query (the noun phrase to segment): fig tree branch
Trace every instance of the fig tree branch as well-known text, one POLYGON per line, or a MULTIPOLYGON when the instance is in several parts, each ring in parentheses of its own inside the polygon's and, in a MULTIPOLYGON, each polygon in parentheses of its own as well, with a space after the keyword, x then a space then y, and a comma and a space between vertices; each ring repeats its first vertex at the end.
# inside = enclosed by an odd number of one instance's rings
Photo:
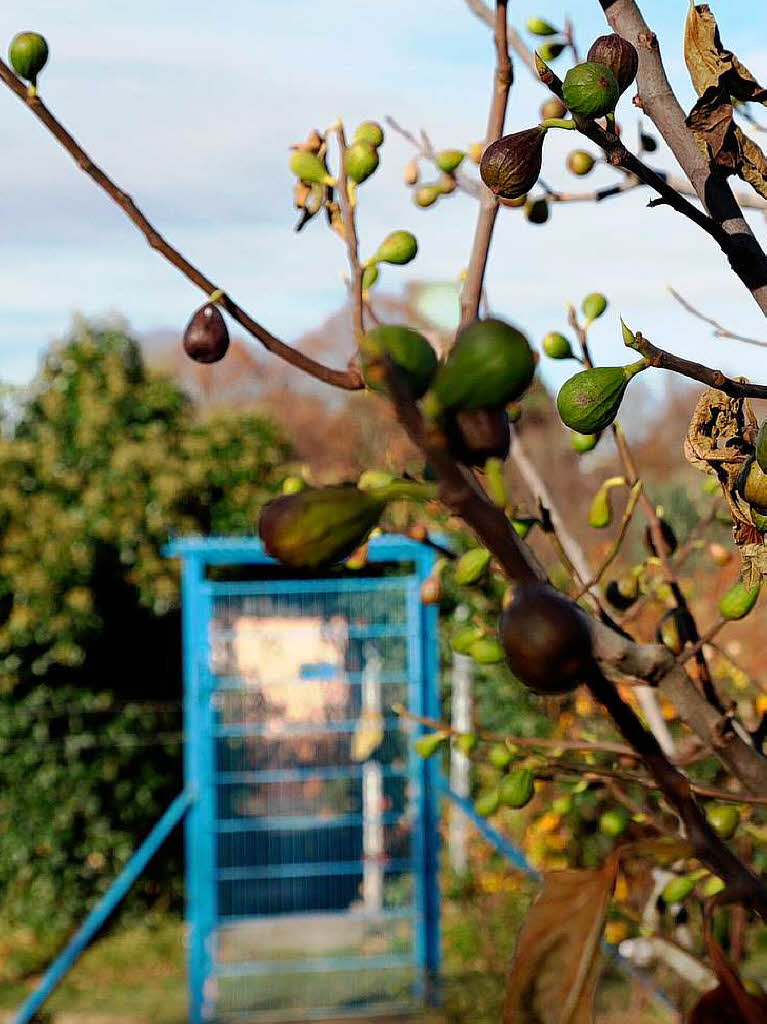
MULTIPOLYGON (((515 53, 534 74, 535 69, 533 53, 526 45, 517 31, 513 27, 508 27, 508 43, 515 53)), ((493 10, 481 0, 466 0, 468 8, 481 20, 491 28, 495 26, 495 16, 493 10)))
POLYGON ((731 331, 712 318, 707 316, 698 310, 673 288, 669 286, 668 291, 672 296, 685 310, 698 319, 712 326, 714 329, 713 333, 715 337, 732 339, 756 346, 760 347, 767 348, 767 341, 741 335, 731 331))
POLYGON ((269 351, 294 367, 323 382, 345 390, 358 390, 364 385, 357 369, 342 371, 325 366, 277 338, 232 300, 226 293, 194 266, 158 232, 128 194, 124 191, 97 165, 49 110, 38 95, 30 96, 26 87, 0 59, 0 79, 22 101, 69 154, 82 171, 92 179, 122 210, 144 236, 149 245, 159 253, 208 296, 217 291, 224 292, 217 302, 235 320, 269 351))
POLYGON ((334 127, 337 137, 339 153, 338 176, 338 200, 343 222, 351 277, 350 285, 354 327, 358 343, 364 333, 362 282, 363 270, 359 260, 355 210, 349 196, 346 166, 346 140, 343 125, 339 120, 334 127))
MULTIPOLYGON (((477 318, 482 296, 485 273, 491 240, 499 206, 498 200, 489 189, 483 188, 476 228, 465 281, 460 296, 461 326, 465 327, 477 318)), ((507 12, 507 0, 496 0, 494 20, 494 39, 496 55, 493 89, 485 141, 487 145, 499 139, 503 132, 509 93, 513 78, 513 71, 508 51, 507 12)))

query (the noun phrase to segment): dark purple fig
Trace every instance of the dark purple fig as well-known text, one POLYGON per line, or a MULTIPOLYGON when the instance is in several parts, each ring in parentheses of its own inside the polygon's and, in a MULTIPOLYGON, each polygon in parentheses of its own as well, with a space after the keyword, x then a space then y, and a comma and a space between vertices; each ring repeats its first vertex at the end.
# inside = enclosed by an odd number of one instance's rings
POLYGON ((184 349, 190 358, 200 363, 209 364, 220 361, 225 355, 229 346, 229 333, 222 315, 216 306, 207 302, 194 313, 185 330, 183 338, 184 349))
POLYGON ((607 66, 613 72, 621 95, 632 84, 636 77, 638 69, 638 54, 636 48, 628 41, 616 33, 612 33, 598 37, 592 45, 587 54, 587 61, 607 66))
MULTIPOLYGON (((662 557, 669 557, 677 550, 678 542, 674 530, 666 520, 661 518, 659 521, 662 540, 662 557)), ((649 524, 645 530, 644 539, 645 545, 649 553, 654 556, 659 557, 659 553, 657 550, 649 524)))
POLYGON ((509 420, 505 407, 460 410, 445 417, 444 427, 450 451, 457 460, 469 466, 483 466, 490 457, 504 459, 508 456, 510 445, 510 433, 509 420))
POLYGON ((480 174, 485 185, 497 196, 502 199, 511 200, 521 197, 535 185, 541 170, 543 145, 546 129, 538 126, 502 137, 491 145, 484 152, 480 165, 480 174))
POLYGON ((500 635, 510 669, 518 679, 534 692, 547 695, 571 692, 588 673, 592 664, 592 649, 591 638, 585 617, 572 602, 549 585, 536 583, 523 585, 518 588, 512 601, 503 611, 500 623, 500 635))

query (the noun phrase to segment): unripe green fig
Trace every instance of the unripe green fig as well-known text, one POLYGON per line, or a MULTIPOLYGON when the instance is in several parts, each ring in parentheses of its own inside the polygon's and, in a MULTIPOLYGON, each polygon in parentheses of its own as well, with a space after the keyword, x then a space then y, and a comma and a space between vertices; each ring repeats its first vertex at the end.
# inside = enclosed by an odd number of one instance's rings
POLYGON ((545 37, 558 34, 559 30, 548 22, 540 17, 534 16, 527 19, 526 25, 528 32, 537 36, 545 37))
POLYGON ((542 162, 543 144, 547 128, 535 127, 507 135, 488 146, 483 155, 480 165, 480 176, 487 187, 499 198, 507 201, 518 199, 529 191, 535 184, 540 174, 542 162))
POLYGON ((186 353, 190 358, 200 363, 209 364, 220 361, 225 356, 229 346, 229 333, 222 315, 214 303, 206 303, 195 312, 185 328, 183 339, 183 346, 186 353))
POLYGON ((508 414, 503 406, 488 409, 460 410, 454 413, 447 413, 442 421, 450 452, 456 460, 470 466, 484 466, 488 459, 493 458, 505 459, 508 455, 510 447, 510 431, 508 414))
POLYGON ((587 61, 606 66, 611 70, 617 82, 620 94, 626 91, 636 78, 639 60, 636 48, 628 41, 616 33, 599 36, 588 50, 587 61))
POLYGON ((756 442, 755 451, 756 461, 763 472, 767 474, 767 420, 761 426, 758 433, 756 442))
POLYGON ((613 838, 620 836, 627 828, 630 819, 626 811, 622 808, 614 808, 604 812, 600 817, 599 822, 599 829, 603 834, 613 838))
POLYGON ((452 650, 459 654, 466 654, 473 643, 483 638, 485 634, 483 630, 479 626, 470 623, 462 626, 451 636, 450 643, 452 650))
POLYGON ((725 884, 721 879, 716 876, 710 876, 705 882, 701 891, 702 895, 705 899, 709 899, 721 892, 726 888, 725 884))
POLYGON ((601 432, 591 433, 583 433, 573 430, 570 436, 571 445, 576 452, 581 453, 586 453, 593 450, 597 445, 601 436, 601 432))
POLYGON ((694 634, 694 623, 689 613, 679 608, 673 608, 664 613, 659 622, 655 632, 656 640, 664 645, 675 655, 681 654, 687 642, 691 642, 694 634))
POLYGON ((610 525, 612 521, 612 507, 610 497, 610 488, 602 486, 597 492, 590 506, 587 519, 589 525, 595 528, 601 529, 610 525))
POLYGON ((527 805, 535 796, 534 773, 528 768, 521 767, 513 770, 506 775, 501 781, 498 788, 500 803, 506 806, 518 809, 527 805))
POLYGON ((562 54, 565 48, 565 44, 558 42, 549 42, 540 45, 537 52, 541 59, 545 62, 552 61, 562 54))
POLYGON ((418 250, 417 240, 413 234, 404 230, 398 230, 389 234, 379 246, 371 262, 382 262, 400 265, 405 265, 414 259, 418 250))
POLYGON ((414 749, 417 754, 424 759, 430 757, 434 754, 445 744, 449 737, 449 734, 442 732, 435 732, 429 734, 423 735, 417 738, 414 744, 414 749))
POLYGON ((581 306, 581 311, 589 323, 599 318, 605 311, 608 305, 606 297, 600 293, 594 292, 588 294, 583 300, 581 306))
POLYGON ((728 620, 738 620, 744 618, 754 608, 760 593, 760 584, 747 589, 739 580, 721 597, 719 605, 719 610, 722 617, 728 620))
POLYGON ((566 161, 568 170, 572 173, 578 176, 585 176, 594 168, 595 161, 591 154, 584 150, 575 150, 569 153, 566 161))
POLYGON ((329 173, 324 161, 314 153, 303 150, 295 150, 290 156, 290 167, 294 174, 302 181, 312 184, 319 184, 331 186, 335 185, 335 180, 329 173))
POLYGON ((452 174, 460 165, 466 154, 464 151, 456 149, 445 149, 436 153, 435 158, 435 163, 440 170, 447 174, 452 174))
POLYGON ((461 752, 467 756, 468 756, 475 751, 479 743, 479 739, 475 734, 469 733, 458 735, 455 742, 461 752))
POLYGON ((573 358, 573 352, 569 340, 559 332, 553 331, 545 335, 542 341, 542 347, 545 354, 551 358, 558 359, 573 358))
POLYGON ((379 267, 375 264, 371 264, 366 266, 363 272, 362 283, 362 287, 363 291, 369 291, 370 288, 373 287, 378 280, 379 276, 379 267))
POLYGON ((633 377, 648 365, 642 360, 629 366, 595 367, 580 371, 567 381, 560 390, 557 399, 558 412, 565 425, 582 434, 595 434, 603 430, 612 423, 617 415, 628 384, 633 377))
POLYGON ((467 653, 471 657, 479 664, 486 665, 496 664, 504 659, 504 651, 499 642, 491 638, 484 638, 476 641, 469 648, 467 653))
POLYGON ((537 519, 533 517, 519 517, 511 519, 511 525, 517 535, 524 540, 529 533, 532 527, 538 523, 537 519))
POLYGON ((575 604, 547 584, 524 584, 518 587, 512 601, 501 614, 500 633, 510 669, 520 681, 534 691, 541 694, 555 694, 573 691, 592 665, 592 649, 590 633, 584 617, 575 604))
POLYGON ((661 552, 658 551, 655 542, 652 531, 649 525, 645 527, 644 536, 644 542, 646 548, 650 554, 656 557, 669 557, 677 550, 678 542, 675 532, 670 524, 666 519, 660 517, 659 519, 662 544, 661 552))
POLYGON ((474 806, 476 814, 480 817, 485 818, 490 817, 496 813, 500 806, 500 801, 498 791, 494 789, 483 793, 477 799, 474 806))
POLYGON ((719 837, 725 840, 732 838, 736 831, 740 822, 740 814, 737 808, 731 804, 711 804, 706 807, 706 818, 719 837))
POLYGON ((476 548, 463 553, 456 563, 454 574, 456 584, 461 585, 470 585, 480 580, 488 566, 491 558, 491 552, 484 548, 476 548))
POLYGON ((681 902, 691 894, 698 880, 696 876, 692 875, 678 876, 670 880, 665 886, 662 891, 663 900, 668 904, 681 902))
POLYGON ((767 511, 767 474, 761 468, 757 459, 751 459, 745 463, 738 477, 737 488, 748 503, 763 514, 767 511))
POLYGON ((49 52, 48 46, 44 37, 38 33, 30 31, 25 31, 17 34, 13 37, 9 49, 9 59, 15 73, 32 85, 36 87, 37 77, 47 63, 49 52))
POLYGON ((342 561, 363 543, 372 529, 377 525, 386 503, 382 497, 349 485, 308 488, 300 493, 280 497, 266 504, 262 509, 259 521, 259 533, 267 553, 284 564, 300 568, 311 568, 342 561))
POLYGON ((387 387, 387 374, 391 368, 406 386, 413 398, 420 398, 426 391, 437 370, 438 360, 434 350, 426 338, 417 331, 402 325, 385 324, 368 331, 360 341, 359 348, 362 372, 366 385, 373 390, 385 391, 387 387))
POLYGON ((435 204, 442 193, 440 187, 434 184, 428 184, 420 187, 413 193, 413 202, 420 208, 427 208, 435 204))
POLYGON ((513 755, 506 744, 499 743, 491 746, 487 752, 487 761, 496 768, 503 770, 510 764, 513 759, 513 755))
POLYGON ((353 138, 353 142, 364 142, 376 148, 382 145, 384 138, 384 132, 380 124, 374 121, 364 121, 355 130, 353 138))
POLYGON ((767 532, 767 515, 760 512, 753 506, 749 509, 752 522, 755 527, 759 532, 763 533, 767 532))
POLYGON ((360 476, 357 482, 357 487, 361 490, 374 490, 380 488, 389 486, 395 479, 394 475, 386 471, 380 470, 370 469, 363 472, 360 476))
POLYGON ((356 184, 361 184, 376 170, 379 164, 379 158, 376 149, 367 142, 355 142, 345 151, 345 165, 348 178, 356 184))
POLYGON ((619 86, 611 69, 604 64, 591 62, 585 62, 572 68, 566 73, 562 85, 563 100, 568 108, 575 116, 585 118, 599 118, 613 111, 620 96, 619 86))
POLYGON ((483 409, 502 406, 519 398, 531 382, 535 371, 535 357, 525 336, 515 328, 499 319, 490 318, 475 321, 459 332, 457 339, 445 362, 438 370, 432 386, 432 405, 441 410, 483 409))
POLYGON ((549 203, 544 197, 533 200, 528 199, 524 208, 524 213, 526 220, 530 223, 537 225, 541 225, 547 222, 550 214, 549 203))
POLYGON ((546 101, 542 104, 539 111, 541 120, 556 119, 563 119, 567 113, 567 109, 559 98, 553 97, 546 101))
POLYGON ((299 493, 307 488, 306 482, 302 477, 293 475, 285 478, 282 485, 282 493, 285 495, 289 495, 299 493))

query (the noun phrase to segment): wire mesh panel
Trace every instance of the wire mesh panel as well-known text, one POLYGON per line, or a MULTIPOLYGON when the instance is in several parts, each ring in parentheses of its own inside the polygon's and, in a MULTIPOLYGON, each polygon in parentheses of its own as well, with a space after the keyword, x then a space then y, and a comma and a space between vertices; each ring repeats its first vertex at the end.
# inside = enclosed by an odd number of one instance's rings
POLYGON ((420 605, 419 586, 433 559, 429 549, 399 538, 372 544, 370 574, 306 580, 281 578, 256 545, 234 551, 232 542, 183 543, 179 553, 200 563, 185 584, 185 598, 195 609, 184 617, 189 690, 187 729, 195 731, 187 767, 199 787, 200 799, 187 833, 190 947, 191 1019, 307 1020, 411 1007, 429 997, 438 957, 436 898, 436 781, 433 768, 416 759, 391 705, 402 704, 422 713, 434 712, 436 639, 434 610, 420 605), (262 564, 269 578, 208 578, 210 561, 223 565, 227 553, 233 562, 262 564))

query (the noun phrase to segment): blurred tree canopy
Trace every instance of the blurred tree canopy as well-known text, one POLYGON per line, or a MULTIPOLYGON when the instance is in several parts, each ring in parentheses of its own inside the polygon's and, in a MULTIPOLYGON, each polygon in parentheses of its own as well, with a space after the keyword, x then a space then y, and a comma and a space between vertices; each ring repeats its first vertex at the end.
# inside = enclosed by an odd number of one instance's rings
MULTIPOLYGON (((250 534, 260 505, 278 490, 289 448, 270 421, 251 415, 221 414, 201 422, 183 392, 169 380, 146 372, 138 345, 119 329, 98 329, 82 323, 67 342, 51 350, 31 391, 0 439, 0 922, 59 937, 76 923, 106 887, 181 784, 180 652, 177 565, 163 556, 162 547, 172 534, 250 534)), ((160 877, 173 878, 178 864, 163 856, 139 885, 143 899, 174 890, 157 885, 160 877)), ((34 958, 47 955, 38 941, 34 958)))

